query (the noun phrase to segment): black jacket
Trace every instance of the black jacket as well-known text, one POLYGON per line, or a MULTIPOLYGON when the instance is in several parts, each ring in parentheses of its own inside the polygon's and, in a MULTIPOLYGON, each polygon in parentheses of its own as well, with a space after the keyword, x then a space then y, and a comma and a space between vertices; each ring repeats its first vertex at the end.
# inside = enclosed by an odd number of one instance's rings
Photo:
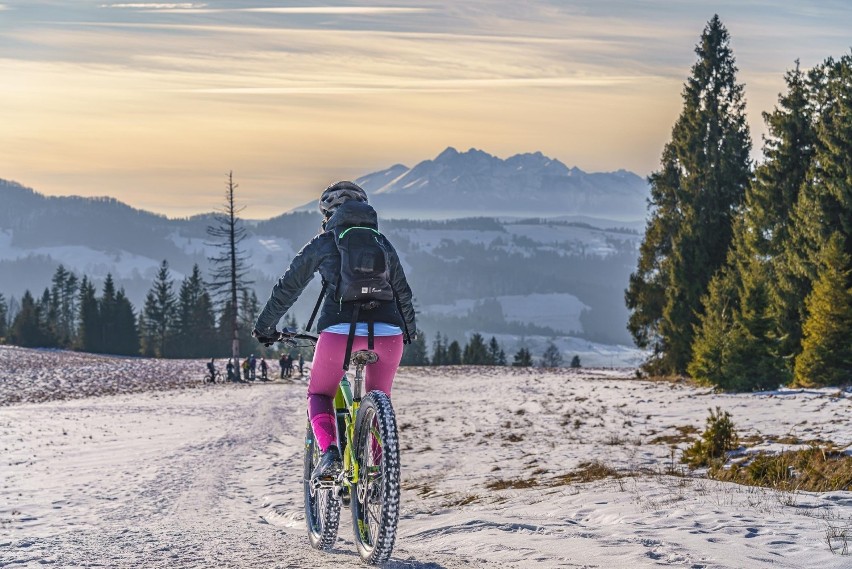
MULTIPOLYGON (((326 224, 325 231, 306 244, 293 260, 285 273, 273 287, 270 297, 257 320, 255 328, 264 335, 272 335, 279 320, 293 304, 318 271, 328 285, 317 323, 317 330, 321 331, 334 324, 351 322, 353 306, 349 304, 341 304, 335 301, 336 293, 335 287, 340 271, 340 257, 334 237, 334 229, 356 226, 378 228, 376 211, 366 203, 348 200, 338 208, 326 224)), ((411 291, 395 249, 385 237, 381 236, 382 241, 388 252, 391 284, 397 297, 397 302, 386 302, 371 311, 374 321, 396 325, 408 332, 411 339, 416 331, 415 316, 411 291)))

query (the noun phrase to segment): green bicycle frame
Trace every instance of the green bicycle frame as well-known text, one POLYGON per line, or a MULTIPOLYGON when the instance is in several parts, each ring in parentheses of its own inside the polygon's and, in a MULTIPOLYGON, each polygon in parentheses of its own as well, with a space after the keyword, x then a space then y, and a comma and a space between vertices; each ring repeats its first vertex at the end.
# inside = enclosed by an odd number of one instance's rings
POLYGON ((353 447, 355 422, 361 399, 356 400, 353 396, 349 379, 344 375, 335 396, 334 401, 338 430, 343 449, 342 457, 343 461, 344 483, 350 488, 358 482, 359 472, 359 466, 356 460, 353 447))

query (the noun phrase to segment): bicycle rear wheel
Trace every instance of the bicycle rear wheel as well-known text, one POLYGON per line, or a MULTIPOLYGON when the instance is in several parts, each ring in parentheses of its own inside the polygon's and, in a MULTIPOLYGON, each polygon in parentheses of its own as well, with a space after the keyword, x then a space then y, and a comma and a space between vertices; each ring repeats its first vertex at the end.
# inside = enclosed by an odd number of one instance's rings
POLYGON ((315 466, 319 462, 320 451, 312 430, 310 422, 308 422, 307 427, 304 462, 304 489, 305 515, 309 541, 313 548, 323 550, 331 549, 337 538, 340 516, 341 503, 334 495, 334 490, 330 488, 314 488, 311 481, 311 476, 315 466))
POLYGON ((400 468, 398 434, 395 416, 389 397, 381 391, 372 391, 362 399, 355 425, 354 452, 359 468, 359 476, 351 503, 355 540, 361 558, 367 563, 376 564, 388 560, 393 550, 399 516, 400 488, 400 468))

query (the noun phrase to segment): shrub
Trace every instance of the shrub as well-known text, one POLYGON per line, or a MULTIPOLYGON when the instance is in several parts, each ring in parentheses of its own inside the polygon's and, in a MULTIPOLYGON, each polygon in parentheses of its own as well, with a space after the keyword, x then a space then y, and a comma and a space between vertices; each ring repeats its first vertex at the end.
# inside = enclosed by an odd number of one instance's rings
POLYGON ((738 447, 738 438, 730 415, 727 411, 723 411, 718 406, 715 412, 709 408, 710 413, 706 421, 707 427, 699 439, 686 449, 683 456, 683 461, 693 468, 711 465, 724 457, 726 452, 738 447))

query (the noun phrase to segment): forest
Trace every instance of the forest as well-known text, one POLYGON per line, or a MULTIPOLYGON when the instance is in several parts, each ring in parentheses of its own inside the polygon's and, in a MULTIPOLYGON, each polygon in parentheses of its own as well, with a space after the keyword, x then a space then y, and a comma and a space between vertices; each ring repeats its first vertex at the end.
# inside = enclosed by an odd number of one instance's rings
POLYGON ((683 90, 683 108, 662 154, 660 168, 651 175, 650 214, 637 266, 631 275, 625 299, 631 312, 628 327, 638 346, 648 348, 651 355, 642 367, 650 375, 687 375, 707 385, 734 391, 773 389, 785 383, 800 386, 840 385, 852 382, 852 220, 852 55, 829 59, 806 71, 797 63, 785 76, 786 91, 780 94, 775 109, 763 113, 768 132, 763 141, 761 162, 751 162, 752 140, 746 120, 744 85, 738 82, 729 34, 717 16, 708 23, 695 50, 698 57, 683 90))

